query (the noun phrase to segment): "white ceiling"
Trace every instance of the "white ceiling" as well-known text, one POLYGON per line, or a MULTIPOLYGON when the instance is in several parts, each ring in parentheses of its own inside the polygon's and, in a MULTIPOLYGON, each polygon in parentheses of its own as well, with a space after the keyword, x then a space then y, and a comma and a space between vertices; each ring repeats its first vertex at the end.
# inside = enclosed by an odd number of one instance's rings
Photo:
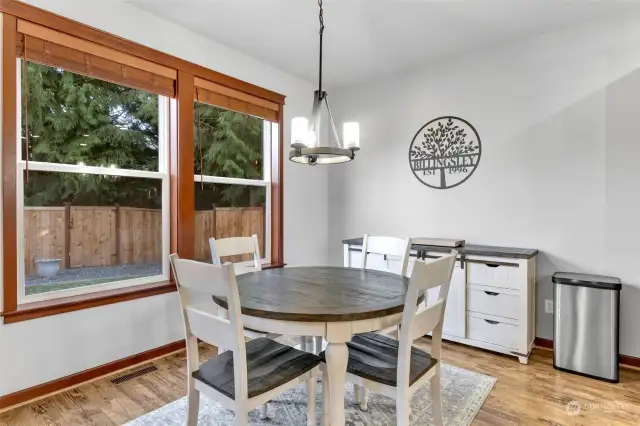
MULTIPOLYGON (((630 0, 361 0, 324 0, 325 37, 324 78, 326 86, 335 87, 366 81, 444 57, 450 57, 479 47, 545 32, 562 27, 640 9, 640 2, 630 0)), ((317 81, 318 46, 318 7, 315 0, 128 0, 132 4, 153 14, 192 30, 217 42, 311 82, 317 81)))

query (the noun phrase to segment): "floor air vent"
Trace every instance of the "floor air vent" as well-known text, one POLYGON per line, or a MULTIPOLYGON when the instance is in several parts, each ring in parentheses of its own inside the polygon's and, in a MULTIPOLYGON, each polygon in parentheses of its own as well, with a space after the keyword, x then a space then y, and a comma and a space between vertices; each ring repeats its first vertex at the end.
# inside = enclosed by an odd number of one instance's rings
POLYGON ((159 370, 153 365, 151 365, 136 371, 129 373, 123 375, 111 380, 112 384, 120 384, 133 379, 147 374, 159 370))

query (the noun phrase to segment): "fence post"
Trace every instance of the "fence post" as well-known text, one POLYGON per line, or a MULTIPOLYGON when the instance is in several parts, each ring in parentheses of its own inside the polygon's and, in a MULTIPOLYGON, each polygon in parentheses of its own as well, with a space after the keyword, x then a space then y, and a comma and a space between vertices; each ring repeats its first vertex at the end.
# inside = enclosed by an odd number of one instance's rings
POLYGON ((214 203, 212 206, 212 225, 213 233, 212 237, 215 238, 217 238, 218 237, 216 220, 216 206, 214 203))
POLYGON ((70 234, 72 225, 71 220, 71 202, 64 202, 65 211, 64 218, 64 246, 65 248, 64 253, 63 266, 67 269, 71 267, 70 260, 71 240, 71 236, 70 234))
POLYGON ((121 252, 120 248, 121 244, 121 216, 120 207, 119 203, 115 203, 115 236, 116 240, 115 244, 116 248, 115 247, 116 253, 115 252, 116 261, 115 259, 116 265, 121 265, 121 252))

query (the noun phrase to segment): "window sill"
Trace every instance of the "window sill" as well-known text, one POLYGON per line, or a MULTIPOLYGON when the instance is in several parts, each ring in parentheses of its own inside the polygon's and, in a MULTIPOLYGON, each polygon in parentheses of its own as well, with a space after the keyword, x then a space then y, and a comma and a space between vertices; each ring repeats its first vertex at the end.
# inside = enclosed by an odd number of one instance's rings
POLYGON ((3 312, 4 323, 9 324, 70 312, 122 302, 176 291, 175 283, 167 281, 157 283, 147 284, 132 287, 110 290, 87 294, 19 305, 15 311, 3 312))
MULTIPOLYGON (((0 316, 4 316, 4 323, 9 324, 70 312, 117 303, 176 291, 175 283, 167 281, 140 285, 138 286, 97 292, 93 293, 19 305, 15 311, 5 312, 1 313, 0 316)), ((269 264, 263 266, 263 270, 282 268, 287 264, 269 264)))

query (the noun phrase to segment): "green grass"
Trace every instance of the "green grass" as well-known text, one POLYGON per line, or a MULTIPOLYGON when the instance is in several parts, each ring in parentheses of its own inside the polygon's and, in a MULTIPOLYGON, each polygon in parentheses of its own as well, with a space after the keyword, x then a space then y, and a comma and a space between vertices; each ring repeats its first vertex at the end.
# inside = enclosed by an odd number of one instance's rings
POLYGON ((137 275, 135 276, 118 277, 98 278, 81 280, 65 282, 53 284, 48 284, 28 286, 25 287, 25 294, 30 295, 50 292, 89 286, 121 280, 139 278, 147 275, 137 275))

